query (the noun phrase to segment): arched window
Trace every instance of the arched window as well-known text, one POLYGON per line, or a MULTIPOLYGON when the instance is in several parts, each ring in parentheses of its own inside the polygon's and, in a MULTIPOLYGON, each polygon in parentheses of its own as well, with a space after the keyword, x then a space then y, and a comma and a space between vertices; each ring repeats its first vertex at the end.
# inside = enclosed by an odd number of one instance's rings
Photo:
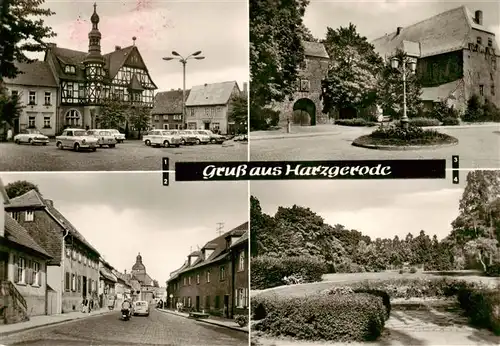
POLYGON ((74 109, 72 109, 67 112, 65 117, 66 121, 66 125, 73 127, 79 127, 81 123, 80 121, 81 119, 80 113, 76 110, 74 109))

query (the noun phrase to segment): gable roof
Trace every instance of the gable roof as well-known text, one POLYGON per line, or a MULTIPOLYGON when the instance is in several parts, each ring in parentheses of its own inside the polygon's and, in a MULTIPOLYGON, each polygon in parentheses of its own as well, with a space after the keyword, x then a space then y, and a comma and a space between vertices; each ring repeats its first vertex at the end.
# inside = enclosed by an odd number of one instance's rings
POLYGON ((52 258, 41 246, 37 244, 35 240, 31 237, 25 228, 23 227, 6 212, 4 212, 5 222, 5 238, 9 241, 17 244, 23 247, 34 251, 43 257, 48 259, 52 258))
POLYGON ((9 205, 5 207, 12 208, 42 207, 44 207, 47 212, 60 226, 66 230, 74 237, 99 256, 99 253, 70 222, 54 207, 52 203, 48 202, 35 190, 30 190, 30 191, 22 195, 15 198, 11 199, 9 205))
POLYGON ((403 28, 398 36, 396 31, 376 39, 371 42, 375 46, 375 51, 383 57, 393 54, 403 43, 403 41, 418 42, 420 45, 420 57, 424 57, 436 55, 468 48, 471 30, 474 29, 489 32, 485 27, 474 22, 472 13, 464 6, 460 6, 429 18, 409 26, 403 28))
MULTIPOLYGON (((171 91, 160 92, 156 94, 155 99, 154 106, 152 110, 152 115, 159 114, 182 114, 182 90, 169 90, 171 91)), ((186 101, 189 96, 190 90, 186 90, 186 101)))
POLYGON ((18 74, 15 78, 11 79, 5 79, 5 84, 11 84, 27 86, 33 86, 50 87, 57 88, 57 84, 53 74, 48 63, 44 61, 35 61, 31 63, 24 63, 16 62, 15 65, 22 73, 18 74))
POLYGON ((200 255, 196 261, 190 265, 187 261, 178 269, 171 273, 171 278, 166 282, 176 279, 181 274, 189 271, 193 269, 202 267, 212 263, 214 263, 226 258, 229 253, 226 247, 226 238, 232 236, 237 236, 241 237, 232 245, 240 244, 248 240, 248 236, 244 237, 248 233, 249 225, 248 221, 213 239, 205 244, 202 248, 200 255), (203 257, 203 249, 212 249, 214 250, 207 259, 203 257))
POLYGON ((152 283, 153 279, 146 273, 132 273, 132 277, 134 278, 142 284, 146 284, 148 285, 152 283))
POLYGON ((226 105, 229 101, 235 87, 238 88, 238 92, 240 92, 236 81, 229 81, 225 82, 200 85, 192 87, 188 97, 186 101, 186 106, 198 106, 221 105, 226 105))
POLYGON ((316 57, 320 58, 329 59, 329 56, 324 45, 323 44, 318 42, 302 41, 302 44, 304 48, 304 53, 306 57, 316 57))

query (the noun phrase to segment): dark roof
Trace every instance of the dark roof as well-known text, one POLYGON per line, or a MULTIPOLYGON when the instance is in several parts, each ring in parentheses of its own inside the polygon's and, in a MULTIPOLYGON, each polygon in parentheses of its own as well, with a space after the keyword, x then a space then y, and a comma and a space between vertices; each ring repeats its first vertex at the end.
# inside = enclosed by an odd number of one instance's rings
MULTIPOLYGON (((182 90, 170 90, 172 91, 160 92, 156 94, 155 99, 154 106, 152 110, 152 114, 182 114, 182 90)), ((190 90, 186 90, 186 101, 189 96, 190 90)))
POLYGON ((15 243, 33 251, 48 259, 52 258, 41 246, 37 244, 35 240, 30 236, 26 229, 25 229, 6 212, 4 212, 5 222, 5 236, 8 241, 15 243))
POLYGON ((305 56, 322 58, 327 59, 329 59, 329 56, 324 45, 323 44, 318 42, 302 41, 302 44, 304 48, 304 52, 305 56))
MULTIPOLYGON (((376 50, 383 58, 393 54, 396 50, 401 48, 403 41, 415 42, 420 44, 420 57, 431 56, 468 48, 468 43, 471 42, 471 33, 473 29, 489 32, 485 27, 476 23, 473 19, 473 14, 464 6, 460 6, 401 29, 399 36, 396 31, 376 39, 372 43, 376 50)), ((473 43, 477 42, 474 38, 473 43)))
POLYGON ((241 240, 240 239, 246 236, 246 239, 248 239, 247 235, 250 223, 246 222, 238 226, 223 234, 216 238, 209 241, 202 249, 200 255, 196 261, 190 265, 186 262, 178 269, 171 273, 171 277, 168 281, 176 279, 178 275, 191 270, 195 268, 199 268, 212 263, 217 262, 225 258, 229 253, 226 247, 226 238, 231 236, 235 236, 240 237, 233 245, 245 241, 245 239, 241 240), (207 258, 203 258, 203 249, 214 249, 213 253, 207 258))
POLYGON ((28 86, 57 87, 56 81, 48 63, 44 61, 35 61, 31 63, 22 63, 16 62, 15 65, 22 73, 18 74, 14 79, 5 79, 5 83, 12 84, 28 86))
POLYGON ((100 268, 100 274, 106 279, 113 282, 117 282, 117 278, 115 278, 115 277, 111 272, 106 269, 108 268, 102 267, 104 268, 100 268))
POLYGON ((147 285, 152 284, 153 279, 146 273, 133 273, 132 276, 134 278, 142 284, 146 284, 147 285))
MULTIPOLYGON (((80 51, 63 48, 50 44, 47 54, 51 52, 56 59, 56 73, 62 78, 69 80, 76 80, 83 81, 85 80, 84 67, 83 63, 88 54, 87 52, 80 51), (64 71, 64 65, 74 65, 77 69, 76 74, 66 74, 64 71)), ((126 61, 130 54, 131 54, 135 49, 140 56, 137 46, 128 46, 130 47, 121 48, 109 53, 103 55, 105 63, 104 69, 107 71, 107 81, 112 80, 126 61)))
POLYGON ((232 95, 234 88, 238 88, 237 82, 233 81, 229 81, 227 82, 215 83, 200 85, 192 87, 188 97, 186 101, 186 106, 197 106, 220 105, 226 105, 229 101, 232 95))
POLYGON ((12 207, 17 208, 34 207, 38 207, 43 206, 49 214, 51 216, 66 230, 74 237, 77 239, 87 247, 98 255, 99 253, 70 222, 49 202, 43 199, 43 198, 39 193, 34 190, 31 190, 23 195, 11 199, 10 202, 5 208, 10 208, 12 207))

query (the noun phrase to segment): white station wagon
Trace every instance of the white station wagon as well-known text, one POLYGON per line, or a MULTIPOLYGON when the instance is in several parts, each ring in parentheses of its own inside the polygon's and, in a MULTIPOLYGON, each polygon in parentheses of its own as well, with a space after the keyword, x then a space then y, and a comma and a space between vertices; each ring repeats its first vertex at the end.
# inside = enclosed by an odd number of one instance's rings
POLYGON ((179 147, 181 144, 182 140, 181 136, 178 135, 171 131, 167 130, 151 130, 148 135, 152 147, 153 146, 159 146, 168 147, 172 146, 179 147))
POLYGON ((49 138, 41 133, 39 130, 35 129, 24 129, 26 130, 21 130, 20 133, 15 136, 14 137, 14 142, 17 144, 27 143, 32 145, 36 144, 40 144, 45 145, 49 142, 49 138))
POLYGON ((94 137, 98 140, 97 144, 101 147, 105 145, 109 147, 110 148, 115 148, 117 141, 114 134, 112 133, 108 130, 95 129, 93 130, 89 130, 88 129, 87 134, 94 137))
POLYGON ((114 136, 118 143, 123 143, 126 138, 125 139, 125 134, 120 133, 118 130, 114 129, 104 129, 107 131, 112 132, 110 133, 114 136))
POLYGON ((75 129, 69 128, 65 129, 61 135, 56 137, 56 146, 60 149, 69 148, 78 151, 85 149, 95 151, 97 147, 98 143, 98 139, 92 136, 88 135, 86 131, 82 129, 75 129))

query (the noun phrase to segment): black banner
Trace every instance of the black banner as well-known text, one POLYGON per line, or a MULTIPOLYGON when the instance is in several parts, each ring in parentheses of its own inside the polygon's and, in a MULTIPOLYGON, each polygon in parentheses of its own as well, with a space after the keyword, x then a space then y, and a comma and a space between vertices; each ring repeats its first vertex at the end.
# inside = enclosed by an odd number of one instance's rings
POLYGON ((226 162, 175 162, 175 181, 218 181, 241 180, 294 180, 317 179, 446 179, 446 159, 437 159, 435 160, 367 160, 345 161, 278 161, 226 162))

